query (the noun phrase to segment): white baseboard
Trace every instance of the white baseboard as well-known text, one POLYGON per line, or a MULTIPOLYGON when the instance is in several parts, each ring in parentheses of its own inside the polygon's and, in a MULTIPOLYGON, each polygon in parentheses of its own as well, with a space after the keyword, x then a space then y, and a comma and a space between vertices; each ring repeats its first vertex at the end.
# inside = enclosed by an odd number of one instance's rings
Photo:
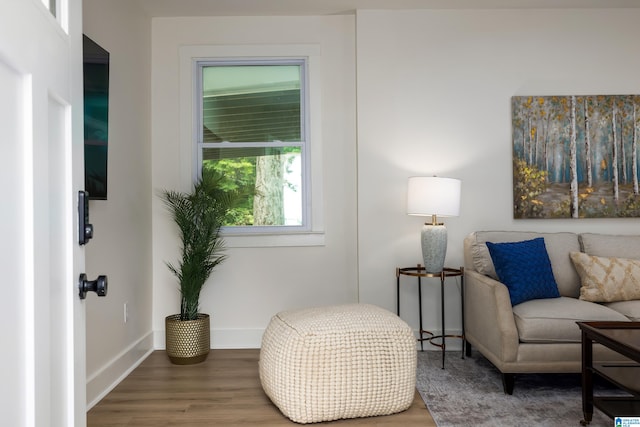
MULTIPOLYGON (((252 348, 260 348, 264 329, 211 329, 211 349, 229 349, 252 348)), ((154 333, 154 349, 163 351, 166 347, 165 340, 165 330, 156 330, 154 333)))
POLYGON ((153 344, 153 334, 150 332, 131 345, 96 372, 87 378, 87 412, 112 390, 141 363, 143 362, 154 349, 153 344))
MULTIPOLYGON (((264 329, 211 329, 211 349, 217 349, 260 348, 264 329)), ((166 347, 164 330, 155 330, 153 344, 155 350, 164 350, 166 347)), ((462 340, 458 338, 447 338, 446 345, 447 343, 446 351, 462 351, 462 340)), ((424 350, 439 350, 439 348, 424 341, 424 350)), ((445 333, 449 335, 460 335, 460 330, 446 330, 445 333)), ((420 343, 417 341, 417 349, 420 349, 420 343)), ((418 332, 414 331, 415 336, 418 337, 418 332)))

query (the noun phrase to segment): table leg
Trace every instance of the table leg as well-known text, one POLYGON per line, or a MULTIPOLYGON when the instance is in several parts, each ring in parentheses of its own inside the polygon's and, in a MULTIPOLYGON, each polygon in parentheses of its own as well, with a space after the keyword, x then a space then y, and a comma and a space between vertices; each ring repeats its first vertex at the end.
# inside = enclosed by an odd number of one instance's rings
POLYGON ((396 268, 396 273, 397 297, 397 315, 400 316, 400 275, 399 270, 400 269, 396 268))
POLYGON ((465 335, 465 316, 464 293, 464 268, 460 266, 461 276, 461 299, 462 321, 462 359, 466 358, 465 357, 466 338, 465 335))
POLYGON ((422 306, 421 285, 421 279, 422 278, 418 277, 418 288, 419 298, 418 300, 419 304, 419 319, 420 339, 421 351, 424 351, 423 344, 424 344, 423 335, 423 327, 422 306))
POLYGON ((582 425, 587 425, 591 422, 593 413, 593 375, 592 371, 593 363, 593 342, 587 335, 585 331, 582 331, 582 402, 584 419, 579 423, 582 425))
POLYGON ((444 270, 441 274, 441 337, 442 349, 441 347, 442 353, 442 369, 446 368, 445 367, 445 346, 446 348, 445 342, 446 338, 445 337, 445 292, 444 287, 445 279, 445 275, 444 270))

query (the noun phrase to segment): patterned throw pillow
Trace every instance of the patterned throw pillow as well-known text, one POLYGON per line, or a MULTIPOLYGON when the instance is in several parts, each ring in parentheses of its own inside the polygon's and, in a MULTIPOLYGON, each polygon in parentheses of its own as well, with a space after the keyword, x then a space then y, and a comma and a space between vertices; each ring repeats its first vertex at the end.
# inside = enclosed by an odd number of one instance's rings
POLYGON ((506 285, 509 291, 512 306, 534 299, 553 298, 560 297, 557 284, 554 277, 551 265, 543 238, 539 237, 531 240, 516 242, 496 243, 486 242, 499 280, 506 285))
POLYGON ((571 252, 570 256, 581 279, 580 299, 593 302, 609 302, 633 300, 640 299, 640 260, 620 258, 613 258, 592 256, 581 252, 571 252))

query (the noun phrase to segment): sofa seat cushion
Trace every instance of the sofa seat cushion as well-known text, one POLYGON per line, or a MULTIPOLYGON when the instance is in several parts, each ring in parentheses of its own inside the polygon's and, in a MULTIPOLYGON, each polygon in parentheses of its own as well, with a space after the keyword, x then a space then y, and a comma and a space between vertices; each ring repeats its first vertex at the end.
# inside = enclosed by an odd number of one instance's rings
POLYGON ((600 304, 567 297, 559 297, 561 298, 532 300, 515 306, 513 310, 520 341, 530 343, 581 342, 581 333, 576 321, 626 321, 630 320, 621 313, 600 304))
POLYGON ((630 301, 622 301, 602 304, 605 306, 625 316, 631 321, 640 322, 640 300, 634 300, 630 301))

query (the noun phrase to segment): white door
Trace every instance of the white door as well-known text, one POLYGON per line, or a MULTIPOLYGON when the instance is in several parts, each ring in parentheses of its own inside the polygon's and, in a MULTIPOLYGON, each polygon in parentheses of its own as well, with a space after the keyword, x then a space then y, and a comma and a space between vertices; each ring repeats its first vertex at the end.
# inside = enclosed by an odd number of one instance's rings
POLYGON ((83 188, 82 65, 82 0, 0 0, 0 262, 3 268, 0 283, 0 312, 4 321, 0 328, 0 417, 2 426, 86 426, 85 325, 84 306, 78 297, 77 280, 84 266, 84 252, 77 242, 77 192, 83 188))

